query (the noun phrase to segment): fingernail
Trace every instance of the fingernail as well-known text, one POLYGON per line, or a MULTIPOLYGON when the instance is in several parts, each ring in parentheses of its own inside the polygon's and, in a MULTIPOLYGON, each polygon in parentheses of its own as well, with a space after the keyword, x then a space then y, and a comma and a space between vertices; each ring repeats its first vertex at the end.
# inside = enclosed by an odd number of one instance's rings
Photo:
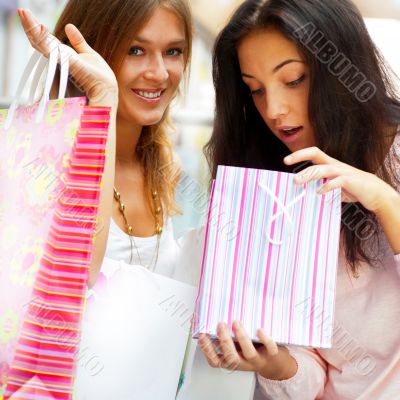
POLYGON ((302 175, 296 175, 294 178, 295 182, 297 183, 301 183, 305 181, 305 177, 302 175))
POLYGON ((284 162, 289 163, 292 161, 293 157, 292 156, 288 156, 284 158, 284 162))
POLYGON ((227 326, 228 327, 226 323, 224 322, 220 322, 219 325, 219 329, 222 330, 227 330, 227 326))
POLYGON ((237 320, 235 321, 234 322, 234 326, 237 328, 242 328, 243 326, 241 322, 237 320))

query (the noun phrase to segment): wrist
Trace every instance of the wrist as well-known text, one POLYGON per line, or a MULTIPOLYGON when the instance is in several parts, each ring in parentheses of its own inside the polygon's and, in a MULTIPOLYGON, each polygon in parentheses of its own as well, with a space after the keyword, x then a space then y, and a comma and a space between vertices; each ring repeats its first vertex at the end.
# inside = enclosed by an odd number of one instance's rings
POLYGON ((89 105, 92 106, 101 106, 118 107, 118 96, 119 92, 118 90, 118 86, 113 86, 105 87, 103 86, 97 90, 93 90, 92 93, 88 93, 89 105))
POLYGON ((400 208, 400 194, 393 188, 390 185, 386 184, 385 190, 382 190, 380 198, 374 211, 378 218, 383 217, 391 210, 400 208))
POLYGON ((267 379, 280 381, 289 379, 296 375, 298 369, 298 365, 296 361, 290 354, 286 347, 280 347, 279 354, 274 357, 274 362, 268 362, 267 366, 258 372, 261 376, 267 379))

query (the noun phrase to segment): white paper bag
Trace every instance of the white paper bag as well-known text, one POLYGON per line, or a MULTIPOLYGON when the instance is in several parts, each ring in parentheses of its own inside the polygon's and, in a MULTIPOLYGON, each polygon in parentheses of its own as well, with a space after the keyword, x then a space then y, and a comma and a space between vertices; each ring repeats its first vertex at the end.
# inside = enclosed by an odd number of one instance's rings
POLYGON ((188 336, 195 298, 195 288, 184 283, 155 274, 140 266, 134 266, 105 258, 102 268, 102 273, 92 290, 89 297, 83 325, 74 399, 79 400, 156 400, 173 400, 176 394, 188 336))
MULTIPOLYGON (((210 367, 198 344, 196 339, 191 339, 188 345, 185 363, 182 373, 181 380, 182 385, 176 398, 178 400, 249 400, 253 399, 255 383, 255 374, 250 372, 235 371, 235 372, 210 367)), ((179 247, 178 258, 174 275, 174 278, 185 282, 188 284, 197 286, 199 281, 204 244, 205 227, 197 229, 190 231, 178 239, 177 243, 179 247)))

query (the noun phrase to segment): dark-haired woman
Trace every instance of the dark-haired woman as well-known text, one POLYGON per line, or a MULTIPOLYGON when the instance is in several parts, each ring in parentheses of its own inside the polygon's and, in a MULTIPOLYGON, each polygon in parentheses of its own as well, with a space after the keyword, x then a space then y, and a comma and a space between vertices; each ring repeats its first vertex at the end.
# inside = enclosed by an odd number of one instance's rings
POLYGON ((398 191, 400 187, 400 102, 390 75, 368 33, 360 13, 349 0, 249 0, 241 5, 218 37, 214 50, 213 69, 217 103, 214 131, 206 150, 214 177, 219 164, 298 172, 297 183, 303 183, 323 178, 330 179, 320 190, 320 194, 341 187, 343 195, 341 242, 338 270, 333 348, 326 350, 278 346, 260 329, 259 336, 264 346, 256 350, 239 321, 234 323, 234 330, 241 347, 237 352, 225 325, 218 326, 222 354, 229 354, 229 360, 218 355, 205 335, 199 340, 211 366, 238 365, 238 369, 258 372, 259 391, 264 398, 305 400, 314 399, 393 399, 398 397, 400 382, 400 198, 398 191))

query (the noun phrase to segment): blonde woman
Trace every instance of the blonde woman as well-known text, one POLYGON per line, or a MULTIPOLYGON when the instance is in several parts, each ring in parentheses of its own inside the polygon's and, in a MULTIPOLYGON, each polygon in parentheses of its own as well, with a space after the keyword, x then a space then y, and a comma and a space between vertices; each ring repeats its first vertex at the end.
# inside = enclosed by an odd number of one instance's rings
MULTIPOLYGON (((101 207, 105 225, 96 238, 96 246, 89 284, 95 292, 112 273, 112 269, 120 262, 127 268, 140 266, 153 272, 170 277, 174 273, 175 245, 172 233, 171 217, 177 210, 174 194, 179 178, 171 144, 168 134, 170 126, 168 111, 171 102, 179 91, 179 87, 190 62, 192 38, 192 20, 187 0, 111 0, 104 2, 89 0, 70 0, 57 23, 53 37, 27 10, 19 10, 19 14, 32 46, 47 55, 53 41, 59 41, 71 47, 71 83, 68 90, 69 95, 85 95, 90 105, 110 105, 114 111, 111 133, 115 128, 115 143, 112 134, 108 147, 108 163, 104 180, 101 207)), ((135 358, 130 349, 134 343, 145 341, 144 337, 135 334, 131 337, 124 336, 124 347, 118 347, 119 335, 126 327, 122 326, 116 331, 118 336, 110 337, 110 344, 116 345, 114 359, 120 360, 120 369, 116 370, 107 355, 102 361, 103 378, 79 383, 76 398, 113 398, 117 399, 134 398, 134 393, 150 393, 152 388, 146 388, 140 377, 130 374, 126 358, 135 358), (142 390, 132 391, 132 382, 142 390), (106 382, 116 377, 117 383, 106 382)), ((117 296, 111 300, 116 313, 123 312, 125 321, 128 325, 134 323, 136 317, 132 307, 123 300, 124 296, 117 296)), ((148 362, 140 366, 144 371, 156 367, 148 362)), ((91 339, 96 340, 105 332, 99 329, 91 339)), ((163 326, 156 327, 161 341, 163 326)), ((150 346, 143 345, 143 352, 150 351, 150 346)), ((108 345, 106 340, 98 352, 108 345)), ((124 285, 125 290, 129 291, 129 286, 124 285)))

